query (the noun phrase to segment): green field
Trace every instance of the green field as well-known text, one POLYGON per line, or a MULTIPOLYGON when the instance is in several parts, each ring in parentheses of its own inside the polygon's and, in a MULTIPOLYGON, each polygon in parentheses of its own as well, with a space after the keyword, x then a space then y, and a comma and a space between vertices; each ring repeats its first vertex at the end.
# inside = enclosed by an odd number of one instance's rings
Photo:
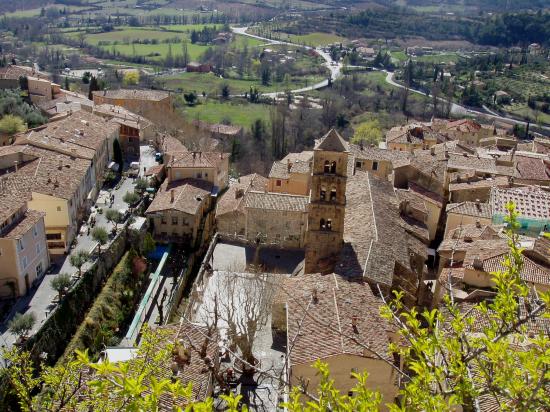
MULTIPOLYGON (((334 43, 345 42, 346 39, 337 35, 328 33, 315 32, 305 35, 288 35, 289 42, 314 46, 321 46, 330 44, 334 43)), ((284 38, 284 35, 281 37, 284 38)))
POLYGON ((408 60, 408 56, 402 51, 393 51, 391 52, 390 53, 391 57, 401 62, 408 60))
POLYGON ((224 26, 220 24, 187 24, 185 25, 166 25, 160 26, 161 29, 170 31, 181 32, 190 32, 193 30, 199 31, 203 29, 204 27, 220 29, 224 26))
MULTIPOLYGON (((150 28, 136 28, 120 27, 122 28, 109 32, 87 34, 85 38, 86 43, 97 46, 101 42, 130 42, 138 40, 140 41, 149 40, 154 40, 161 41, 176 38, 185 39, 186 35, 182 34, 157 30, 150 28)), ((76 37, 79 33, 70 33, 69 37, 76 37)))
POLYGON ((196 120, 200 120, 212 123, 219 123, 225 120, 229 120, 233 124, 248 127, 257 119, 262 119, 265 123, 269 123, 269 116, 270 106, 259 104, 233 104, 229 102, 225 103, 219 103, 215 101, 208 101, 208 102, 184 109, 184 113, 189 121, 196 120))
POLYGON ((457 62, 460 58, 459 54, 453 53, 440 53, 442 54, 428 55, 420 56, 415 58, 414 60, 427 63, 446 63, 457 62))
MULTIPOLYGON (((158 80, 162 86, 171 89, 180 89, 186 91, 194 91, 201 95, 204 92, 209 95, 220 95, 222 84, 228 84, 230 89, 230 94, 241 94, 249 91, 251 86, 257 87, 260 92, 284 91, 287 87, 282 83, 273 82, 268 86, 262 86, 259 79, 247 79, 221 78, 212 73, 181 73, 177 75, 159 77, 158 80)), ((303 76, 301 77, 291 77, 290 89, 299 89, 316 83, 324 79, 322 76, 303 76)))

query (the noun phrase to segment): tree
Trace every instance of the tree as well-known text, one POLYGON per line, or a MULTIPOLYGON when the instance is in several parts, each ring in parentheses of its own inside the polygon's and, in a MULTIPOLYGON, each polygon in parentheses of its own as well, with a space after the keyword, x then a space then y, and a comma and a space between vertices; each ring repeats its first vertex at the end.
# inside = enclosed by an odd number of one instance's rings
MULTIPOLYGON (((389 411, 437 412, 458 409, 475 410, 475 403, 479 396, 489 397, 489 402, 499 405, 498 410, 537 411, 549 410, 548 378, 550 338, 544 331, 527 333, 526 327, 550 316, 550 291, 538 291, 538 296, 532 296, 530 287, 521 280, 522 252, 519 243, 517 214, 513 204, 508 204, 507 233, 510 252, 503 262, 504 270, 493 273, 495 294, 490 300, 473 305, 472 310, 460 311, 456 304, 447 298, 444 310, 407 308, 401 302, 402 292, 395 292, 396 298, 382 306, 382 315, 396 326, 398 339, 388 347, 406 365, 403 370, 397 368, 402 386, 395 400, 385 399, 389 411), (474 310, 485 316, 486 322, 477 321, 474 310)), ((191 397, 191 387, 182 388, 180 379, 150 379, 173 361, 172 353, 185 352, 185 348, 193 349, 193 345, 172 344, 167 331, 151 332, 145 328, 142 344, 135 359, 122 363, 93 363, 86 352, 77 351, 74 360, 37 371, 30 353, 13 348, 3 354, 8 361, 7 376, 17 395, 21 409, 25 411, 84 410, 157 410, 160 400, 191 397), (90 381, 83 380, 83 373, 91 368, 95 374, 86 373, 90 381)), ((241 363, 246 362, 245 353, 254 362, 253 354, 249 353, 250 337, 264 322, 254 315, 258 308, 269 305, 273 295, 265 275, 249 275, 260 281, 240 294, 224 293, 232 288, 242 288, 242 274, 232 279, 225 274, 209 280, 222 282, 219 288, 209 288, 214 294, 209 310, 204 315, 209 325, 214 326, 223 319, 228 329, 227 335, 243 354, 238 358, 241 363)), ((291 412, 316 411, 355 411, 374 412, 381 409, 381 393, 368 389, 368 373, 351 373, 357 383, 350 393, 342 393, 336 388, 327 365, 318 360, 315 365, 321 380, 317 388, 307 388, 307 383, 294 385, 285 407, 291 412)), ((239 412, 239 396, 222 396, 229 412, 239 412)), ((178 403, 197 410, 212 410, 212 400, 200 403, 185 401, 178 403)), ((335 328, 343 339, 357 339, 335 328)), ((281 377, 281 384, 288 385, 285 378, 281 377)), ((254 363, 249 363, 254 368, 260 368, 254 363)))
POLYGON ((81 277, 82 273, 82 268, 84 264, 88 262, 90 258, 90 254, 86 251, 84 250, 80 250, 74 254, 73 253, 70 257, 70 264, 74 267, 78 269, 78 276, 81 277))
POLYGON ((62 273, 54 277, 50 282, 51 287, 58 292, 59 298, 60 299, 61 299, 66 290, 70 287, 72 283, 71 278, 67 273, 62 273))
POLYGON ((137 70, 133 70, 125 73, 123 77, 123 84, 127 86, 130 85, 136 85, 138 84, 140 79, 139 73, 137 70))
POLYGON ((138 203, 140 199, 140 197, 137 193, 133 192, 126 192, 126 193, 123 197, 123 201, 129 205, 131 207, 138 203))
POLYGON ((229 99, 230 95, 230 89, 228 84, 227 83, 223 83, 221 87, 221 93, 222 99, 226 100, 229 99))
POLYGON ((382 133, 378 119, 373 119, 366 122, 360 124, 356 129, 351 141, 356 144, 363 144, 379 146, 378 145, 382 138, 382 133))
POLYGON ((144 237, 142 244, 141 251, 142 256, 146 257, 155 250, 156 246, 155 242, 152 236, 149 232, 147 232, 144 237))
POLYGON ((135 182, 135 190, 139 192, 144 192, 147 188, 149 185, 148 181, 146 179, 142 178, 138 178, 135 182))
POLYGON ((188 44, 187 40, 184 40, 182 44, 182 56, 183 62, 182 60, 183 66, 187 66, 188 62, 189 64, 189 59, 188 44))
POLYGON ((36 321, 37 320, 33 312, 22 314, 18 313, 9 321, 8 326, 9 330, 15 335, 19 337, 26 337, 33 327, 36 321))
POLYGON ((197 95, 193 92, 189 92, 191 93, 184 94, 184 98, 188 105, 190 106, 194 106, 197 100, 197 95))
MULTIPOLYGON (((70 90, 70 85, 69 80, 67 76, 65 76, 64 80, 64 84, 65 90, 70 90)), ((92 100, 92 99, 89 94, 89 99, 92 100)))
POLYGON ((24 91, 28 91, 28 80, 27 76, 20 76, 19 79, 19 88, 24 91))
POLYGON ((268 86, 270 85, 271 77, 271 72, 270 68, 266 65, 262 65, 261 72, 261 84, 264 86, 268 86))
POLYGON ((109 209, 105 212, 105 216, 108 222, 114 223, 114 225, 115 232, 118 228, 118 224, 122 222, 123 218, 122 214, 117 210, 113 209, 109 209))
POLYGON ((119 171, 122 172, 123 166, 123 155, 121 146, 119 141, 117 137, 113 142, 113 158, 115 162, 119 165, 119 171))
POLYGON ((99 91, 100 89, 99 84, 96 77, 95 76, 91 76, 89 82, 88 98, 89 100, 93 100, 93 92, 95 91, 99 91))
POLYGON ((260 142, 262 141, 265 134, 265 128, 266 130, 264 123, 262 119, 257 119, 252 123, 251 128, 251 133, 253 138, 256 142, 260 142))
POLYGON ((92 231, 92 237, 95 241, 99 243, 99 253, 101 253, 101 247, 107 243, 108 239, 108 233, 106 229, 102 227, 98 226, 96 226, 92 231))
POLYGON ((84 72, 82 79, 83 84, 89 84, 90 80, 92 76, 92 74, 88 71, 84 72))
POLYGON ((0 133, 6 134, 10 136, 22 132, 28 129, 27 128, 25 123, 21 117, 13 115, 5 115, 0 121, 0 133))

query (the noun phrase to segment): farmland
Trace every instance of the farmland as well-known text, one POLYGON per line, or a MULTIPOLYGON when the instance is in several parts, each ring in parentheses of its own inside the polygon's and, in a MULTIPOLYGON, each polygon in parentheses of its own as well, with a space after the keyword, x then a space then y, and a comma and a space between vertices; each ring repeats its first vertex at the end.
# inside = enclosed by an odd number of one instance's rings
POLYGON ((262 119, 265 123, 269 123, 269 116, 270 106, 259 104, 242 104, 226 102, 217 102, 209 99, 205 102, 192 107, 185 107, 184 114, 189 121, 196 120, 205 121, 211 123, 218 123, 229 120, 232 124, 239 125, 248 128, 257 119, 262 119))

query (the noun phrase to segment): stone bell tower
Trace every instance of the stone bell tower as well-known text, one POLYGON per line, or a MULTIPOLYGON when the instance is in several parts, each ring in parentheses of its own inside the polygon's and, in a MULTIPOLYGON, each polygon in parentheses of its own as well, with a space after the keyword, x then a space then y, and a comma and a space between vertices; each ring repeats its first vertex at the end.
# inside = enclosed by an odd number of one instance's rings
POLYGON ((305 273, 329 273, 333 271, 343 244, 344 221, 346 201, 346 190, 348 159, 349 152, 347 143, 333 128, 322 138, 314 148, 310 195, 308 207, 308 223, 306 237, 305 260, 305 273))

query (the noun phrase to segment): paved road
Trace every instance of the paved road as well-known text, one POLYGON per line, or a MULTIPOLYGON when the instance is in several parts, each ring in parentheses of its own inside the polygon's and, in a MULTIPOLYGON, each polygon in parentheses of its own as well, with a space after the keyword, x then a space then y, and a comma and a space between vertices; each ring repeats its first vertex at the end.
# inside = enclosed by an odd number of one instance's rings
MULTIPOLYGON (((58 293, 51 288, 50 281, 61 273, 75 274, 78 270, 71 266, 69 256, 61 257, 61 261, 55 272, 44 276, 41 282, 36 289, 27 296, 20 298, 16 304, 12 309, 8 319, 11 319, 17 313, 22 313, 33 312, 36 318, 36 322, 31 334, 35 333, 41 326, 48 316, 46 311, 51 310, 51 301, 58 293)), ((127 208, 127 204, 122 201, 123 197, 126 192, 134 190, 134 179, 126 178, 118 189, 113 189, 111 193, 115 195, 114 202, 111 207, 110 203, 104 203, 108 196, 107 192, 102 191, 96 201, 95 206, 105 209, 112 208, 118 210, 127 208)), ((86 228, 83 224, 84 228, 77 237, 77 242, 75 248, 70 252, 73 254, 80 250, 92 251, 98 245, 87 232, 86 228)), ((8 320, 4 324, 0 325, 0 344, 10 348, 15 341, 15 337, 7 328, 8 320)), ((141 163, 148 166, 156 163, 154 160, 154 150, 146 146, 141 146, 141 163)), ((96 226, 104 227, 109 231, 112 229, 113 225, 107 221, 104 214, 96 214, 96 226)), ((90 262, 83 267, 83 271, 92 264, 90 262)))
MULTIPOLYGON (((322 57, 324 61, 323 66, 329 69, 330 73, 330 77, 332 81, 338 79, 342 74, 343 65, 339 62, 333 61, 328 52, 324 52, 321 48, 314 48, 294 43, 271 39, 247 33, 248 27, 232 27, 231 30, 236 34, 238 34, 252 38, 264 41, 269 45, 288 45, 305 49, 306 50, 315 50, 318 55, 322 57)), ((302 88, 289 91, 294 94, 320 89, 328 86, 328 78, 305 88, 302 88)), ((262 93, 263 96, 274 98, 285 93, 284 91, 277 91, 279 92, 262 93)))
MULTIPOLYGON (((528 123, 516 119, 500 115, 484 107, 485 112, 471 109, 453 102, 451 109, 451 113, 462 116, 467 115, 473 115, 480 116, 512 124, 525 125, 528 123)), ((394 77, 395 73, 382 70, 386 75, 385 81, 393 86, 400 88, 405 88, 405 86, 394 81, 394 77)), ((531 124, 532 126, 546 131, 550 131, 550 127, 546 126, 540 126, 531 124)), ((408 89, 412 92, 426 96, 424 92, 414 89, 408 89)), ((449 100, 442 98, 437 99, 441 101, 447 103, 449 100)), ((427 97, 433 97, 430 93, 427 97)))

